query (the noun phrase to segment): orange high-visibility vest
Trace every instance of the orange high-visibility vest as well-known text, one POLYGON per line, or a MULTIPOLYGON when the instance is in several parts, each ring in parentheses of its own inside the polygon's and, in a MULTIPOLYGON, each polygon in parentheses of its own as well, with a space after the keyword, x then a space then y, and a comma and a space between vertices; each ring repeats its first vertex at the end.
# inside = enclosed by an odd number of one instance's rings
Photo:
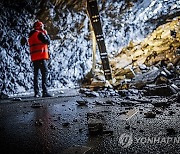
POLYGON ((47 44, 41 43, 43 42, 38 39, 38 35, 40 32, 41 31, 37 31, 35 32, 34 32, 32 36, 30 36, 28 40, 30 48, 30 53, 32 62, 33 61, 47 59, 49 59, 48 46, 47 44))

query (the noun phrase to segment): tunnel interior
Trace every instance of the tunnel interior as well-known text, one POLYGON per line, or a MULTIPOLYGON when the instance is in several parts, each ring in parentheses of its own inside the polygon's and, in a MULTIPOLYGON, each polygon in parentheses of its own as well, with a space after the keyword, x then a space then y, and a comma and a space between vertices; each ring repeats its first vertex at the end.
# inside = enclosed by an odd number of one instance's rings
POLYGON ((166 83, 173 78, 179 78, 179 36, 179 1, 164 2, 163 0, 150 2, 144 1, 128 0, 120 1, 109 1, 99 0, 97 1, 101 24, 102 31, 107 52, 112 75, 112 80, 108 81, 105 79, 103 67, 99 49, 96 43, 97 40, 93 37, 94 33, 87 9, 87 5, 85 0, 80 1, 50 0, 40 0, 42 1, 33 0, 29 1, 25 0, 19 1, 4 0, 0 2, 1 7, 0 32, 1 69, 0 82, 0 86, 1 96, 6 95, 11 96, 21 94, 30 94, 33 90, 33 79, 32 64, 30 59, 28 41, 28 34, 32 29, 33 23, 37 20, 42 21, 51 39, 51 43, 49 47, 50 56, 50 60, 48 64, 49 73, 48 80, 48 85, 51 90, 57 90, 63 88, 72 88, 86 86, 93 86, 95 87, 108 85, 119 90, 130 87, 143 88, 151 79, 154 84, 157 78, 161 80, 160 82, 166 83), (163 68, 167 71, 163 79, 158 76, 153 76, 153 72, 162 72, 163 68), (144 85, 139 81, 143 78, 144 85), (146 74, 150 74, 151 78, 146 74))

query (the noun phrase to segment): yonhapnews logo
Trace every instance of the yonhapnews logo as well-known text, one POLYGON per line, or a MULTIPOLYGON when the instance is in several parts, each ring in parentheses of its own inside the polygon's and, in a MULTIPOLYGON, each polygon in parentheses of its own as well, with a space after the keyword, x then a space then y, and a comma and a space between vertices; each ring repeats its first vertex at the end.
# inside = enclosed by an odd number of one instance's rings
POLYGON ((133 135, 131 134, 127 134, 125 133, 121 135, 119 139, 119 144, 124 148, 126 148, 130 146, 133 142, 133 135))
POLYGON ((130 146, 134 143, 145 144, 171 144, 169 143, 174 144, 180 144, 180 136, 175 137, 173 136, 174 137, 166 136, 167 137, 160 136, 148 137, 150 136, 137 137, 133 136, 133 134, 132 133, 128 134, 129 133, 123 133, 119 138, 119 144, 124 148, 126 148, 130 146))

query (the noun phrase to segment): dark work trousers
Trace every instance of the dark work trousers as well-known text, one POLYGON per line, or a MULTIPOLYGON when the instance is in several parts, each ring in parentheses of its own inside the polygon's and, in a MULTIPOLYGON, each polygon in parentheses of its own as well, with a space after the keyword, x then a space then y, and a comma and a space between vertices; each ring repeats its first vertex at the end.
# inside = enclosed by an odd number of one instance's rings
POLYGON ((34 91, 35 95, 39 93, 39 86, 38 82, 39 74, 39 70, 40 70, 42 77, 42 90, 43 94, 46 93, 47 93, 47 74, 48 76, 47 61, 45 60, 38 60, 33 62, 34 68, 34 91))

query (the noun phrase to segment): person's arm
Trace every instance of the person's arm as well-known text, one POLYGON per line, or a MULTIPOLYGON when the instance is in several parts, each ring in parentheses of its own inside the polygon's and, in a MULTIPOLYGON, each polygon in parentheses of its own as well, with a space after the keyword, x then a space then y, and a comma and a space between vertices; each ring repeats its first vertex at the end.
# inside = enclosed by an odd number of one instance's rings
POLYGON ((49 45, 50 43, 50 38, 48 34, 43 33, 39 33, 38 35, 38 39, 42 41, 42 43, 47 44, 49 45))
POLYGON ((35 30, 33 30, 29 33, 29 37, 28 35, 29 39, 35 32, 35 30))

